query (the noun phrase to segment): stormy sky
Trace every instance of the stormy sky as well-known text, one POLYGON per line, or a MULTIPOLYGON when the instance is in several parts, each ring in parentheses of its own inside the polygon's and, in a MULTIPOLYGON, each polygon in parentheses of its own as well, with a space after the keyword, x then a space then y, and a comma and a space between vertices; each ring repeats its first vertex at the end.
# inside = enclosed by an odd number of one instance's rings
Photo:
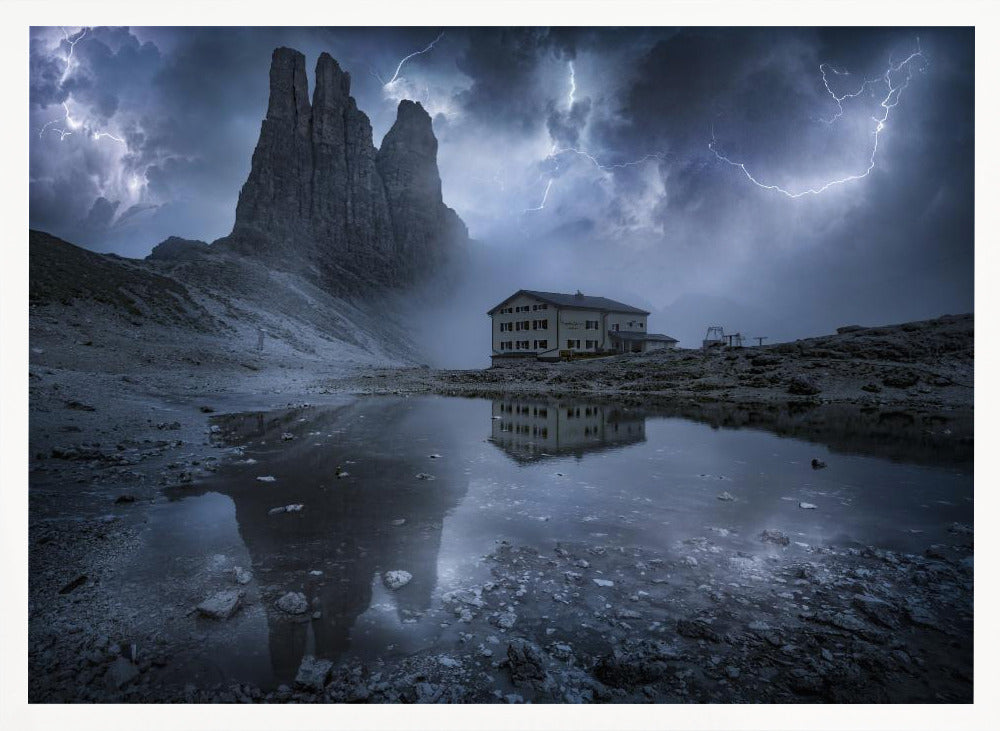
POLYGON ((30 47, 30 225, 95 250, 141 257, 169 234, 210 241, 228 233, 266 107, 270 51, 283 44, 305 52, 310 73, 321 50, 330 52, 352 76, 352 93, 372 121, 376 146, 392 124, 400 98, 419 100, 434 118, 445 201, 463 217, 476 241, 463 298, 473 323, 508 293, 521 287, 602 294, 651 309, 650 329, 695 345, 709 323, 778 340, 826 332, 839 325, 889 323, 973 310, 974 35, 972 29, 424 28, 32 28, 30 47))

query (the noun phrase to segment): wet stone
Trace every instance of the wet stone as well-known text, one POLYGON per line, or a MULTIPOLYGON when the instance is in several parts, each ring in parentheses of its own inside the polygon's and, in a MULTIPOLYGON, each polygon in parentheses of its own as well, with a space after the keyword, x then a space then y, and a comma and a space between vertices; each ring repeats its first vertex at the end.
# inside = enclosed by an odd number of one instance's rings
POLYGON ((251 582, 253 578, 253 575, 251 571, 245 568, 236 565, 233 570, 235 581, 241 585, 245 585, 251 582))
POLYGON ((316 691, 322 690, 330 677, 333 665, 332 660, 318 659, 311 655, 305 655, 301 662, 295 678, 295 684, 300 687, 316 691))
POLYGON ((276 605, 280 610, 289 614, 298 615, 306 613, 309 609, 309 605, 304 594, 300 592, 288 592, 277 600, 276 605))
POLYGON ((542 651, 533 643, 523 638, 515 638, 508 644, 507 655, 508 669, 511 681, 516 686, 530 686, 542 690, 549 682, 549 675, 545 667, 542 651))
POLYGON ((240 592, 236 590, 224 590, 215 593, 196 606, 197 610, 202 616, 214 619, 227 619, 233 615, 237 610, 239 606, 241 598, 240 592))
POLYGON ((609 655, 602 657, 595 668, 594 674, 602 683, 618 688, 629 688, 661 680, 674 672, 676 661, 680 659, 679 653, 671 646, 661 641, 644 639, 628 641, 624 648, 617 649, 609 655))
POLYGON ((401 570, 386 571, 382 581, 389 590, 397 590, 407 585, 413 578, 409 572, 401 570))
POLYGON ((773 529, 765 529, 760 535, 760 540, 763 542, 768 542, 785 546, 789 545, 790 541, 789 537, 780 531, 773 529))

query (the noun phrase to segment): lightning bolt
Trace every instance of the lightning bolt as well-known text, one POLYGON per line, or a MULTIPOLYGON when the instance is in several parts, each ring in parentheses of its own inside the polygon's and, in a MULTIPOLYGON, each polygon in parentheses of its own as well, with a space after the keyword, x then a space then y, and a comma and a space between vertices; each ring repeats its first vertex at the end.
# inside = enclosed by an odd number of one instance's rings
MULTIPOLYGON (((652 160, 662 160, 667 156, 661 152, 649 153, 640 158, 620 163, 606 164, 601 162, 589 152, 578 147, 565 147, 561 148, 554 142, 544 160, 555 160, 557 173, 559 169, 559 158, 565 155, 570 154, 582 157, 603 173, 610 173, 615 170, 641 165, 652 160)), ((568 93, 566 99, 567 107, 571 110, 575 102, 575 96, 577 89, 574 61, 570 61, 567 65, 568 69, 568 93)), ((537 206, 524 209, 522 213, 536 212, 544 209, 550 192, 556 178, 553 176, 548 179, 541 201, 537 206)))
POLYGON ((603 164, 588 152, 574 147, 568 147, 552 150, 548 157, 553 158, 564 154, 571 153, 583 157, 594 165, 597 169, 607 172, 616 169, 620 169, 640 165, 652 159, 662 160, 666 155, 660 152, 656 152, 645 155, 638 159, 621 163, 613 164, 603 164))
POLYGON ((575 69, 573 61, 568 62, 569 74, 569 91, 567 101, 567 107, 571 110, 575 101, 576 86, 575 77, 575 69))
POLYGON ((545 208, 545 207, 549 193, 554 182, 554 178, 550 178, 547 184, 540 204, 536 207, 525 209, 525 212, 539 211, 545 208))
MULTIPOLYGON (((818 195, 831 188, 862 179, 868 176, 875 167, 880 136, 885 129, 891 112, 899 103, 902 93, 909 85, 913 72, 912 64, 918 59, 922 60, 921 72, 926 68, 927 60, 921 50, 918 37, 915 51, 911 52, 906 58, 897 64, 893 64, 891 60, 882 76, 864 82, 857 92, 850 93, 839 96, 830 89, 822 64, 820 70, 826 90, 838 105, 839 112, 825 123, 831 124, 843 114, 842 102, 847 99, 857 97, 870 85, 885 83, 886 92, 880 102, 881 114, 871 118, 875 125, 872 135, 872 146, 867 167, 865 171, 829 181, 818 187, 813 187, 795 192, 774 184, 765 183, 755 177, 744 163, 733 160, 716 149, 717 143, 713 127, 711 141, 708 146, 717 159, 741 170, 749 181, 758 187, 779 193, 789 198, 794 199, 809 195, 818 195), (905 69, 905 76, 900 80, 894 80, 893 76, 905 69)), ((846 73, 834 71, 838 76, 846 73)))
MULTIPOLYGON (((73 119, 67 101, 62 102, 64 115, 46 122, 39 131, 39 138, 43 137, 44 133, 50 129, 59 135, 59 140, 63 141, 76 130, 83 126, 83 122, 73 119), (54 124, 61 121, 65 121, 65 127, 55 127, 54 124)), ((64 83, 76 64, 74 57, 76 45, 87 36, 88 28, 84 27, 72 34, 68 33, 65 27, 59 26, 64 42, 70 47, 64 58, 64 69, 60 79, 60 86, 64 83)), ((98 141, 104 138, 108 138, 127 147, 127 143, 124 139, 104 130, 88 131, 89 136, 93 141, 98 141)))
POLYGON ((423 49, 412 53, 406 56, 399 61, 394 74, 390 80, 384 83, 378 74, 373 72, 376 78, 382 83, 383 87, 388 87, 395 83, 399 77, 402 68, 407 61, 416 56, 424 54, 430 51, 441 39, 446 34, 443 30, 430 44, 423 49))
POLYGON ((830 87, 826 71, 827 67, 834 75, 841 76, 851 76, 847 71, 840 71, 828 64, 823 63, 819 68, 825 90, 834 101, 836 103, 838 111, 829 119, 820 119, 824 124, 831 125, 844 114, 843 101, 855 98, 861 95, 869 85, 878 82, 880 78, 865 80, 856 92, 849 92, 838 96, 830 87))
POLYGON ((87 28, 82 28, 78 37, 74 40, 70 40, 70 34, 68 34, 65 28, 60 26, 65 42, 69 45, 69 51, 66 56, 65 61, 65 67, 62 75, 60 78, 60 85, 65 82, 73 66, 73 58, 75 50, 75 45, 83 39, 87 32, 87 28))
MULTIPOLYGON (((78 130, 84 123, 75 119, 72 116, 67 102, 63 102, 64 116, 51 120, 44 125, 39 132, 39 139, 49 129, 60 134, 60 141, 73 134, 73 130, 78 130), (51 126, 63 119, 68 129, 51 126)), ((95 141, 105 138, 109 138, 127 147, 127 142, 123 139, 109 132, 103 131, 89 132, 89 136, 95 141)))

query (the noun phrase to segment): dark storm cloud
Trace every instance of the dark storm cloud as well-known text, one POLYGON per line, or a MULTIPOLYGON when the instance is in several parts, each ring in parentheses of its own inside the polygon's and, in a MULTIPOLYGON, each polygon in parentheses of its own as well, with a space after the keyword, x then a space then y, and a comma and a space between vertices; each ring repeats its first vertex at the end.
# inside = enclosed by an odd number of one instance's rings
POLYGON ((510 265, 486 265, 483 271, 504 272, 495 297, 522 286, 571 290, 582 287, 645 304, 669 318, 671 302, 731 302, 734 313, 754 311, 775 323, 771 337, 807 334, 847 319, 904 319, 972 308, 973 36, 970 29, 665 29, 412 28, 151 28, 33 29, 31 49, 31 223, 84 245, 140 256, 169 234, 211 240, 228 232, 266 106, 268 67, 272 48, 284 44, 305 52, 310 73, 320 51, 330 51, 352 75, 352 92, 371 119, 376 145, 392 123, 399 98, 417 98, 433 114, 446 202, 457 209, 486 250, 502 252, 510 265), (709 144, 765 181, 798 191, 865 170, 880 100, 874 83, 830 125, 838 106, 823 87, 819 64, 828 64, 831 89, 842 95, 915 50, 918 36, 924 58, 881 133, 876 166, 865 179, 795 199, 754 186, 740 169, 717 159, 709 144), (401 58, 425 48, 444 31, 430 51, 409 58, 390 85, 401 58))
POLYGON ((537 84, 537 71, 541 58, 572 55, 569 47, 546 29, 530 28, 500 28, 474 32, 474 38, 456 64, 458 69, 472 80, 472 86, 458 95, 458 99, 468 114, 482 121, 503 120, 504 125, 530 131, 545 121, 543 111, 549 102, 549 94, 537 84))

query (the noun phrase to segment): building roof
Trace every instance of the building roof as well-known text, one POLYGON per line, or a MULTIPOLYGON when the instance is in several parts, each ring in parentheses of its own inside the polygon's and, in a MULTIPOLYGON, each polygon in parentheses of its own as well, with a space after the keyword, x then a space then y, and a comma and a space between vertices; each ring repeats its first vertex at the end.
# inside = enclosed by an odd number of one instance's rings
POLYGON ((643 332, 629 331, 612 331, 608 334, 613 338, 616 337, 623 340, 638 341, 651 341, 674 342, 678 342, 678 340, 667 335, 643 332))
POLYGON ((488 311, 489 316, 493 314, 510 300, 519 295, 525 294, 558 307, 572 309, 583 309, 635 314, 648 315, 650 312, 604 297, 585 295, 579 292, 571 294, 546 292, 522 289, 516 292, 488 311))

